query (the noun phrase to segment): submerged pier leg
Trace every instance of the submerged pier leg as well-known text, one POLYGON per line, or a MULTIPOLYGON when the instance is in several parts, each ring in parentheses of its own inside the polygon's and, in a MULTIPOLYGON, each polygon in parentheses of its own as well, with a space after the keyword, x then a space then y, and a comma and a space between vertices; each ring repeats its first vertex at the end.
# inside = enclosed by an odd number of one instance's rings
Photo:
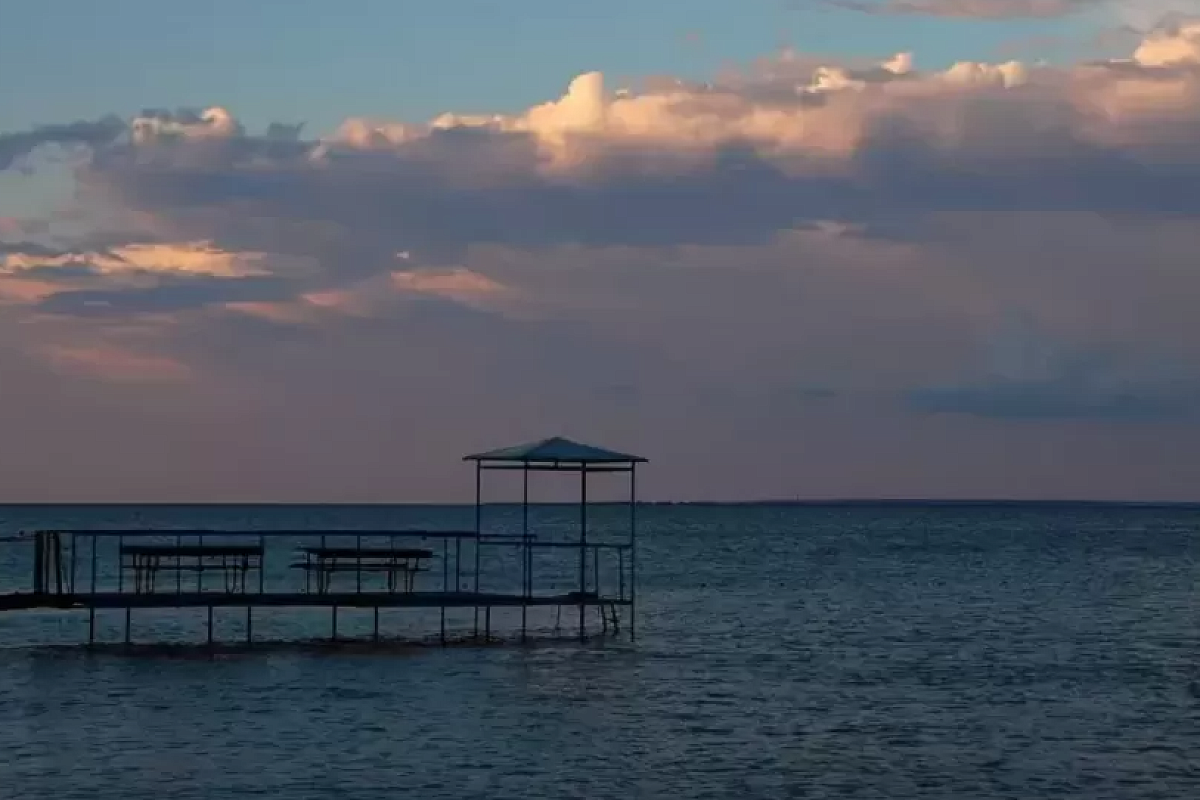
POLYGON ((373 609, 373 641, 377 643, 380 637, 379 632, 379 607, 375 606, 373 609))
POLYGON ((124 642, 125 646, 129 646, 131 642, 131 608, 126 606, 125 611, 124 642))
POLYGON ((96 610, 94 606, 89 608, 88 644, 89 646, 94 644, 95 638, 95 628, 96 610))
POLYGON ((252 642, 252 606, 246 606, 246 641, 248 645, 252 642))
POLYGON ((45 590, 44 583, 44 534, 40 531, 35 534, 33 561, 34 565, 33 582, 33 593, 36 595, 44 594, 45 590))
POLYGON ((338 638, 338 608, 335 604, 331 610, 331 639, 336 642, 338 638))
POLYGON ((207 644, 211 647, 214 642, 213 606, 207 606, 207 644))
POLYGON ((491 626, 492 608, 490 605, 485 608, 485 614, 484 637, 485 642, 491 642, 491 626))

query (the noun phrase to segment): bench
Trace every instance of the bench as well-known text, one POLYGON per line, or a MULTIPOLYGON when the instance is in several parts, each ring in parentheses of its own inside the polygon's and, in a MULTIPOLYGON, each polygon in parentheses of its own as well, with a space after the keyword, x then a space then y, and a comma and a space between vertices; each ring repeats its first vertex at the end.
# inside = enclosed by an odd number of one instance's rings
POLYGON ((223 574, 226 592, 246 592, 246 576, 252 568, 261 570, 264 548, 260 545, 125 545, 120 548, 121 569, 131 568, 134 574, 134 588, 137 593, 155 591, 158 572, 193 573, 216 572, 223 574))
POLYGON ((409 548, 309 547, 300 549, 305 556, 305 561, 291 564, 291 568, 302 569, 306 571, 306 590, 311 591, 310 576, 315 576, 318 593, 327 593, 334 573, 356 573, 356 590, 361 591, 361 574, 366 573, 380 573, 386 576, 387 592, 396 592, 398 584, 403 592, 413 592, 416 574, 429 570, 420 563, 433 557, 433 552, 427 549, 409 548))

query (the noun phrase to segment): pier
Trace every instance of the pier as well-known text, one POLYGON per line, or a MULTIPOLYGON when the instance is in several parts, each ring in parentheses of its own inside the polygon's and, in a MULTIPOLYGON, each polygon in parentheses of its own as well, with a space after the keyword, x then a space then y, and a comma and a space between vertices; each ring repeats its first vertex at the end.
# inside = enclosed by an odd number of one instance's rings
POLYGON ((552 636, 580 639, 637 635, 637 466, 647 459, 557 438, 465 456, 475 471, 474 524, 465 529, 289 529, 143 529, 134 527, 28 531, 0 538, 0 548, 24 548, 14 560, 30 564, 27 587, 0 586, 0 614, 48 610, 87 614, 87 645, 99 645, 97 619, 99 612, 123 612, 121 644, 133 644, 137 611, 198 609, 206 613, 204 644, 221 642, 213 612, 235 608, 244 612, 238 642, 255 643, 254 612, 266 609, 328 609, 330 641, 379 641, 390 638, 380 621, 380 609, 425 609, 436 618, 424 639, 491 642, 546 636, 546 626, 533 626, 531 617, 538 609, 553 612, 552 636), (567 474, 577 480, 578 500, 571 524, 537 524, 531 517, 530 478, 545 473, 567 474), (518 512, 498 524, 488 519, 484 477, 497 471, 520 472, 522 496, 509 505, 518 512), (626 480, 628 493, 615 527, 610 510, 606 524, 597 526, 588 483, 603 475, 626 480), (371 632, 354 637, 339 629, 340 614, 348 610, 372 611, 371 632), (508 625, 496 619, 504 609, 508 625))

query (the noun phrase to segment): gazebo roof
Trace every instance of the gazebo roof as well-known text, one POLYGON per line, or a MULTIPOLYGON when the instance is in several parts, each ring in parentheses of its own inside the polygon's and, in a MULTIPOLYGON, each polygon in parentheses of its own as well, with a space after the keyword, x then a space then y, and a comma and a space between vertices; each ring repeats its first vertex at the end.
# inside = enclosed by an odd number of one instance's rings
POLYGON ((639 456, 618 452, 580 443, 561 437, 552 437, 538 441, 465 456, 464 461, 492 461, 517 463, 548 462, 557 463, 564 462, 584 464, 622 464, 643 463, 648 460, 639 456))

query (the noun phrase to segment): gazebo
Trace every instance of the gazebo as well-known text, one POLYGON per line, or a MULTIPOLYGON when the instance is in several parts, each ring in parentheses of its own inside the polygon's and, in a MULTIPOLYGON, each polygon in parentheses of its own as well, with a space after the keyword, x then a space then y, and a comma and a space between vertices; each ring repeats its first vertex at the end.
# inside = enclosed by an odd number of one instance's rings
MULTIPOLYGON (((578 604, 579 632, 581 638, 586 638, 586 607, 597 604, 603 615, 605 599, 600 593, 599 557, 602 549, 614 550, 619 557, 618 572, 621 588, 612 608, 620 604, 628 605, 630 636, 635 636, 637 558, 636 543, 637 465, 649 461, 643 457, 584 444, 562 437, 551 438, 464 456, 476 465, 475 498, 475 527, 478 545, 489 543, 518 544, 522 549, 522 595, 527 601, 533 597, 532 554, 536 548, 566 546, 578 549, 578 589, 572 593, 578 604), (575 473, 579 475, 577 538, 572 542, 539 542, 530 530, 529 475, 533 472, 575 473), (620 543, 588 543, 588 477, 595 473, 628 473, 628 538, 620 543), (516 542, 509 536, 486 536, 483 531, 483 472, 494 470, 519 470, 522 474, 521 533, 516 542), (628 553, 628 596, 625 591, 625 554, 628 553), (589 589, 589 550, 591 555, 593 581, 589 589)), ((480 546, 475 547, 475 593, 480 593, 480 546)), ((522 632, 526 627, 527 606, 522 605, 522 632)))

